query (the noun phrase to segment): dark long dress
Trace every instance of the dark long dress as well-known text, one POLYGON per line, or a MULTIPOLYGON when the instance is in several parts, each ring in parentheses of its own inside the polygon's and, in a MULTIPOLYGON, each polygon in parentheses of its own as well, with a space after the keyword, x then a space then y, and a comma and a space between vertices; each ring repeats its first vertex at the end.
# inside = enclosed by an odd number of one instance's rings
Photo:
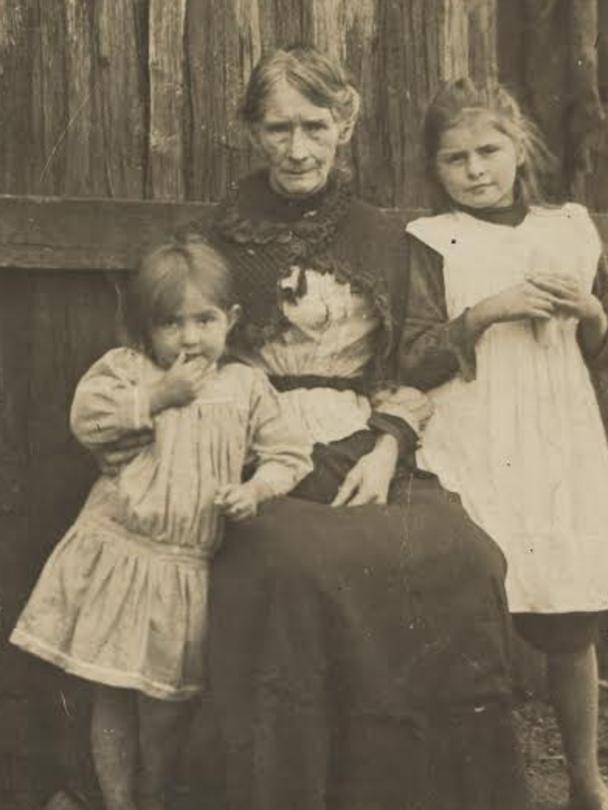
POLYGON ((262 175, 244 184, 237 203, 222 213, 214 236, 232 259, 245 317, 233 348, 271 372, 287 406, 298 412, 316 441, 314 473, 290 497, 267 504, 256 519, 231 527, 211 576, 209 646, 210 683, 224 747, 228 810, 521 810, 527 806, 520 762, 511 723, 509 669, 509 630, 504 591, 505 561, 494 543, 466 517, 457 497, 442 490, 435 477, 415 471, 411 460, 415 434, 400 417, 399 407, 371 409, 361 389, 388 382, 405 305, 406 261, 401 230, 372 208, 352 199, 337 183, 304 204, 285 202, 270 191, 262 175), (393 433, 400 440, 401 464, 387 506, 328 507, 351 464, 372 448, 379 430, 393 433), (314 319, 321 304, 328 315, 322 327, 314 319))

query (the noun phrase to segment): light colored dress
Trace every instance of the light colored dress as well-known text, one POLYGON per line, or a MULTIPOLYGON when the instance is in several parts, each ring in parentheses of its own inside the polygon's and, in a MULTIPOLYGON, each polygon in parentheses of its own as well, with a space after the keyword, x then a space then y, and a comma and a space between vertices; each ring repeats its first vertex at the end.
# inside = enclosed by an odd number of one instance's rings
MULTIPOLYGON (((380 319, 366 296, 352 291, 350 283, 337 280, 332 274, 294 267, 291 275, 280 282, 283 289, 293 289, 303 285, 299 275, 304 274, 306 291, 293 302, 284 301, 281 306, 283 315, 290 326, 278 337, 270 340, 255 352, 241 352, 244 358, 262 368, 270 375, 335 377, 355 380, 362 376, 374 352, 374 336, 380 326, 380 319)), ((377 413, 395 416, 405 421, 417 432, 421 431, 431 412, 430 399, 415 388, 403 387, 376 393, 371 398, 351 390, 337 390, 331 387, 301 388, 280 392, 282 408, 300 423, 312 443, 327 443, 341 440, 361 430, 368 430, 373 408, 377 413)))
MULTIPOLYGON (((543 325, 529 320, 496 324, 487 329, 476 344, 476 378, 468 382, 459 375, 429 392, 435 411, 426 429, 418 458, 421 466, 436 473, 444 487, 459 493, 469 514, 504 549, 508 562, 507 591, 512 612, 545 612, 598 611, 608 607, 608 449, 592 382, 577 340, 577 320, 559 315, 543 325)), ((586 209, 569 203, 561 208, 532 208, 520 225, 506 228, 459 211, 409 223, 408 231, 442 255, 447 313, 450 320, 481 300, 523 281, 533 271, 549 271, 572 275, 591 292, 602 245, 586 209)))
POLYGON ((239 482, 245 462, 256 461, 254 477, 276 496, 290 491, 312 468, 309 443, 293 423, 285 419, 275 394, 262 371, 234 362, 209 370, 196 399, 186 407, 168 409, 151 418, 145 391, 163 372, 144 355, 125 347, 111 350, 91 367, 77 387, 71 414, 72 429, 79 440, 91 451, 141 428, 154 429, 156 439, 115 477, 101 476, 94 486, 79 516, 52 554, 11 636, 12 642, 76 675, 111 686, 133 688, 159 699, 185 699, 201 691, 204 675, 204 640, 207 618, 208 564, 221 541, 223 522, 213 502, 219 485, 239 482))

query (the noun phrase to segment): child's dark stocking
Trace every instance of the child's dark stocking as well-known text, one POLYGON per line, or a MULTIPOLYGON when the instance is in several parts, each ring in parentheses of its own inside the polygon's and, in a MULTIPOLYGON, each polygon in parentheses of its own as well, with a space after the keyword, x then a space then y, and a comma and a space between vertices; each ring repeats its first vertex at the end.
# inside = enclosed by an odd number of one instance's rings
POLYGON ((140 810, 164 810, 167 790, 174 775, 181 746, 187 726, 187 718, 192 712, 192 703, 188 701, 169 701, 152 699, 144 695, 138 695, 140 746, 140 777, 138 793, 138 803, 140 810))
POLYGON ((99 685, 95 689, 92 715, 91 732, 92 754, 106 810, 136 810, 134 795, 135 774, 137 750, 137 720, 135 695, 130 690, 113 688, 99 685))

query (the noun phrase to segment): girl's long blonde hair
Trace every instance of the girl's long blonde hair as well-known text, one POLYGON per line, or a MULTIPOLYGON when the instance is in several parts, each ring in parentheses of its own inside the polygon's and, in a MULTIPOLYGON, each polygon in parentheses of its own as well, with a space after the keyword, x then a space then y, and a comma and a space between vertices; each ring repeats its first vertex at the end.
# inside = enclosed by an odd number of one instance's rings
POLYGON ((478 88, 470 78, 461 78, 446 83, 438 92, 427 110, 423 131, 427 173, 435 199, 435 207, 440 210, 453 208, 454 204, 441 185, 436 173, 436 160, 442 136, 445 131, 461 123, 469 116, 480 114, 488 115, 497 129, 509 137, 521 147, 524 156, 522 164, 518 167, 515 184, 515 198, 526 204, 547 205, 550 185, 556 170, 556 161, 535 124, 523 114, 514 96, 499 84, 478 88))

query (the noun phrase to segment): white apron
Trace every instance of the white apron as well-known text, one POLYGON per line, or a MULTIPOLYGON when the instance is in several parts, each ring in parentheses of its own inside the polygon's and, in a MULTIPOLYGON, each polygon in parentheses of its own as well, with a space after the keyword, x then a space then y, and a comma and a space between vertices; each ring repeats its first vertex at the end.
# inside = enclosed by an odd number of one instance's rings
MULTIPOLYGON (((425 432, 419 458, 420 466, 436 473, 445 487, 459 493, 470 516, 498 542, 509 562, 507 589, 511 611, 552 612, 593 611, 608 608, 608 449, 591 380, 576 338, 577 320, 559 316, 544 324, 527 320, 493 325, 485 331, 476 345, 477 378, 467 383, 459 375, 430 392, 435 410, 425 432)), ((450 320, 481 300, 522 281, 530 271, 550 270, 573 274, 591 291, 602 246, 586 209, 569 203, 559 209, 533 208, 517 227, 492 224, 460 211, 411 222, 407 230, 443 256, 447 312, 450 320)))

